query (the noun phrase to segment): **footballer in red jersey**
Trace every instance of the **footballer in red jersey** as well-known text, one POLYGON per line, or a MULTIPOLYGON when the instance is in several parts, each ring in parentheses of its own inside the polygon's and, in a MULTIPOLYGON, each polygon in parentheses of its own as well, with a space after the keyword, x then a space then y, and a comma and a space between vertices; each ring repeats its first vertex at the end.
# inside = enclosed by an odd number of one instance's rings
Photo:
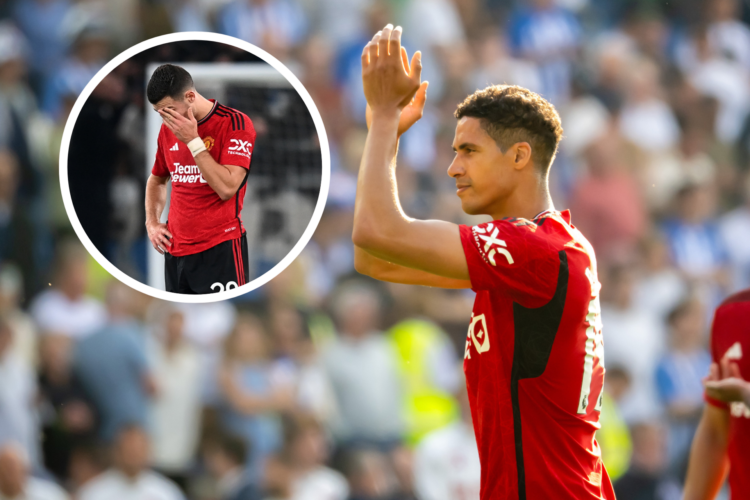
POLYGON ((363 86, 368 105, 369 131, 359 173, 353 233, 356 269, 360 272, 384 281, 450 288, 470 288, 477 292, 464 351, 464 368, 481 465, 480 500, 615 499, 614 493, 596 442, 604 374, 604 356, 596 259, 590 244, 572 223, 569 211, 555 211, 549 194, 548 176, 562 133, 559 115, 551 104, 535 93, 517 86, 497 85, 475 92, 459 105, 455 115, 458 120, 453 145, 456 155, 447 172, 454 180, 464 213, 490 215, 493 221, 469 226, 438 220, 416 220, 405 215, 399 203, 395 171, 398 137, 422 116, 428 83, 421 81, 421 56, 418 52, 410 61, 400 43, 402 30, 388 25, 365 48, 362 55, 363 86))
POLYGON ((167 291, 188 294, 204 294, 232 289, 247 283, 249 276, 246 233, 240 217, 256 134, 250 118, 243 113, 201 96, 195 89, 190 74, 179 66, 164 64, 154 71, 147 88, 148 100, 164 120, 158 138, 158 149, 146 192, 146 224, 149 237, 155 249, 165 255, 165 279, 167 291), (166 185, 170 179, 172 184, 168 221, 163 225, 159 220, 166 201, 166 185))
POLYGON ((685 500, 708 500, 716 498, 728 473, 731 498, 750 498, 750 452, 750 368, 750 289, 731 296, 717 308, 713 321, 711 337, 711 350, 713 361, 709 375, 705 380, 705 397, 707 404, 697 431, 694 437, 685 489, 685 500))

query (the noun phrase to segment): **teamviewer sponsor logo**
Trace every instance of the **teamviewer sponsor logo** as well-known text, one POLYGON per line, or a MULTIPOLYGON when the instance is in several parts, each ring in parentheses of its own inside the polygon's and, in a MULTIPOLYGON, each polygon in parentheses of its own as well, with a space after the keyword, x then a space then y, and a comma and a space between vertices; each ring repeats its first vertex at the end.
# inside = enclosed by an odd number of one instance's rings
POLYGON ((199 183, 208 183, 203 177, 197 165, 182 165, 179 163, 174 163, 175 169, 172 175, 172 183, 186 183, 190 184, 199 183))
POLYGON ((228 153, 231 154, 241 155, 250 158, 251 154, 250 148, 252 148, 252 144, 248 141, 245 141, 237 139, 230 139, 230 142, 234 145, 229 147, 228 148, 228 153))

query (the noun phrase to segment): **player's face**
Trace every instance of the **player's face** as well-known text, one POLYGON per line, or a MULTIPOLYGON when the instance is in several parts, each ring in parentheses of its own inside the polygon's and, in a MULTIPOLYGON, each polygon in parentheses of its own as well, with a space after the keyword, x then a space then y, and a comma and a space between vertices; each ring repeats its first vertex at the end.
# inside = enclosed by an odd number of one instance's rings
POLYGON ((455 179, 458 195, 461 200, 463 210, 469 214, 492 214, 502 202, 513 190, 518 181, 517 171, 514 167, 515 148, 510 148, 504 153, 493 139, 482 127, 479 118, 465 117, 458 120, 453 146, 456 155, 448 170, 448 174, 455 179))
POLYGON ((152 105, 153 109, 158 112, 160 110, 166 108, 172 109, 184 117, 188 118, 188 110, 191 106, 193 101, 187 96, 182 99, 174 99, 168 96, 155 104, 152 105))

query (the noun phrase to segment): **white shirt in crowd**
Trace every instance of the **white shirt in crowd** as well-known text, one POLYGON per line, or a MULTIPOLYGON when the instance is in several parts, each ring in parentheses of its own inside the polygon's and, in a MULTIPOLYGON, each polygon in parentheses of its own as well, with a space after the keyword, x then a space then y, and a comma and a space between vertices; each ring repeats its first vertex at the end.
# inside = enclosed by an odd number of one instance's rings
POLYGON ((93 479, 82 487, 77 496, 78 500, 185 500, 184 496, 175 484, 161 475, 151 471, 144 471, 134 480, 129 479, 119 471, 111 469, 93 479))
POLYGON ((20 496, 10 497, 4 496, 0 491, 0 500, 69 500, 69 496, 64 490, 53 482, 37 478, 31 477, 27 480, 24 491, 20 496))
POLYGON ((473 430, 463 422, 459 421, 435 431, 426 436, 415 450, 414 465, 414 484, 416 496, 420 500, 479 500, 481 471, 477 446, 473 430))
POLYGON ((349 495, 349 488, 346 479, 338 472, 326 467, 322 466, 300 477, 295 481, 292 498, 295 500, 346 500, 349 495))
POLYGON ((190 468, 196 449, 200 426, 201 404, 201 379, 202 367, 200 354, 194 346, 185 341, 170 354, 166 352, 165 346, 161 342, 153 341, 148 344, 148 352, 150 364, 157 388, 157 396, 153 401, 151 408, 152 452, 153 464, 161 470, 178 473, 190 468))
POLYGON ((17 356, 15 352, 10 351, 0 355, 0 446, 10 442, 17 442, 27 454, 32 464, 37 464, 39 460, 38 433, 38 420, 35 408, 37 392, 36 378, 32 369, 17 356))
POLYGON ((666 332, 662 323, 649 310, 639 309, 633 306, 625 310, 617 309, 604 303, 601 314, 604 330, 605 354, 607 366, 621 365, 630 372, 631 385, 621 405, 622 417, 629 422, 651 418, 660 410, 656 390, 654 373, 659 360, 665 349, 666 332))
POLYGON ((33 302, 31 309, 32 316, 37 325, 40 332, 52 332, 62 334, 75 339, 83 338, 104 325, 107 319, 106 310, 100 302, 90 297, 84 296, 78 300, 72 301, 60 291, 52 289, 40 294, 33 302))

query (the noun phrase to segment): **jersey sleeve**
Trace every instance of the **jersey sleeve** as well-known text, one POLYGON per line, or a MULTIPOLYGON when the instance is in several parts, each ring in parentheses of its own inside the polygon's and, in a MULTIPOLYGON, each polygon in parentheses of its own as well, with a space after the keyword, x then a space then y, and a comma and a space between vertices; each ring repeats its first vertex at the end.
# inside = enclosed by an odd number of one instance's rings
POLYGON ((161 145, 162 130, 161 128, 157 142, 157 150, 153 167, 151 173, 156 176, 161 177, 168 177, 170 173, 165 160, 161 145))
POLYGON ((223 165, 237 165, 249 170, 251 161, 252 152, 255 144, 256 134, 252 123, 248 117, 237 115, 233 122, 240 124, 227 127, 218 162, 223 165))
POLYGON ((545 240, 535 235, 530 223, 516 223, 505 220, 499 220, 473 226, 459 225, 462 243, 468 266, 471 283, 474 290, 499 290, 505 292, 516 302, 523 302, 539 298, 549 298, 550 291, 556 287, 559 268, 559 260, 555 251, 545 240))

